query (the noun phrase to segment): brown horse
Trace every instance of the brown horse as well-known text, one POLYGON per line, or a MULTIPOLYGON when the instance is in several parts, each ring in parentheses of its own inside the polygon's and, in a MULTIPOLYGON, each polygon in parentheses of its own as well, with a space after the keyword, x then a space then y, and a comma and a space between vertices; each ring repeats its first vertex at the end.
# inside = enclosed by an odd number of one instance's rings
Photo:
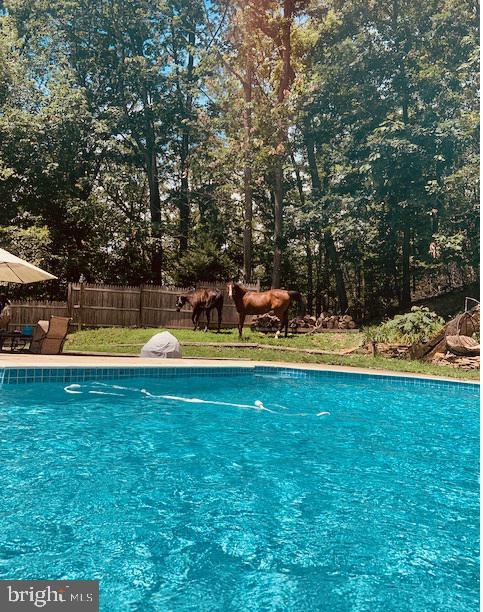
POLYGON ((194 325, 194 330, 198 329, 200 316, 204 310, 206 313, 206 323, 204 331, 207 331, 210 323, 210 313, 213 308, 216 308, 218 313, 218 333, 220 330, 222 320, 223 300, 223 293, 217 289, 205 289, 199 288, 177 297, 176 309, 179 313, 184 304, 189 303, 192 308, 192 321, 194 325))
POLYGON ((300 314, 303 314, 305 310, 305 304, 301 294, 296 291, 291 291, 280 289, 274 289, 262 292, 253 291, 249 290, 237 283, 231 282, 228 285, 228 294, 234 301, 239 317, 238 329, 240 339, 242 335, 243 326, 246 315, 254 315, 263 314, 272 311, 280 320, 280 327, 277 333, 277 337, 285 326, 285 338, 288 334, 288 310, 293 301, 297 301, 300 306, 300 314))

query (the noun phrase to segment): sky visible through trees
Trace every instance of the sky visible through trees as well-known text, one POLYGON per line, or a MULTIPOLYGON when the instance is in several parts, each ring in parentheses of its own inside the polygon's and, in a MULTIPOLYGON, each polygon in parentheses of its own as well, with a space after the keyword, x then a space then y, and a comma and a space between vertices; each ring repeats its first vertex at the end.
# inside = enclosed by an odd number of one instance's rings
POLYGON ((360 318, 377 317, 396 305, 406 309, 418 288, 434 292, 477 279, 479 258, 478 3, 465 0, 315 0, 9 0, 0 3, 0 242, 4 247, 49 269, 60 278, 58 293, 82 275, 87 281, 124 284, 157 283, 186 285, 234 278, 297 289, 306 295, 310 311, 351 309, 360 318))

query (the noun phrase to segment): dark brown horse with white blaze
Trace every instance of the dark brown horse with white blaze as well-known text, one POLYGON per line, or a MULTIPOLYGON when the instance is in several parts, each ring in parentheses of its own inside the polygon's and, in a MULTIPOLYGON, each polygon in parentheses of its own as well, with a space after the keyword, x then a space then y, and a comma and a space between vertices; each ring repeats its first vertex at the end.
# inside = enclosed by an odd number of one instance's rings
POLYGON ((206 322, 204 331, 207 331, 210 323, 210 314, 212 309, 216 308, 218 315, 218 333, 220 330, 222 320, 223 300, 223 293, 217 289, 205 289, 199 288, 177 297, 176 309, 178 313, 187 302, 192 306, 192 320, 195 331, 199 326, 199 320, 203 311, 206 312, 206 322))
POLYGON ((234 301, 239 317, 238 329, 240 338, 242 337, 242 331, 246 315, 258 315, 267 313, 271 311, 280 319, 280 327, 277 333, 277 337, 283 328, 285 328, 285 338, 288 334, 288 312, 289 308, 294 301, 298 302, 300 306, 299 314, 303 315, 305 312, 305 303, 302 296, 299 292, 280 289, 273 289, 262 292, 253 291, 249 290, 237 283, 232 282, 228 284, 228 294, 234 301))

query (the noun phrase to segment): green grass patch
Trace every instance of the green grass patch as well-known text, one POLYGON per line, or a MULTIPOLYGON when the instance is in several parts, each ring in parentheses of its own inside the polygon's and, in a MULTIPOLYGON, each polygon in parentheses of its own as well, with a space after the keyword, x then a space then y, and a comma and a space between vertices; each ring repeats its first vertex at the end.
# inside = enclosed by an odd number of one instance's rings
MULTIPOLYGON (((244 329, 242 342, 286 346, 297 348, 309 348, 323 350, 337 350, 353 348, 360 346, 362 342, 362 334, 356 333, 347 333, 293 334, 286 339, 282 337, 276 339, 273 333, 265 334, 244 329)), ((128 344, 137 344, 142 345, 156 333, 165 330, 150 328, 146 329, 136 328, 99 328, 70 334, 67 341, 66 350, 77 350, 107 351, 109 346, 128 344)), ((240 343, 237 331, 233 329, 223 330, 219 333, 210 331, 206 332, 196 331, 189 329, 175 329, 170 331, 175 335, 181 343, 185 342, 240 343)))
POLYGON ((347 355, 313 355, 305 353, 287 353, 269 349, 254 349, 249 351, 224 347, 185 347, 182 352, 184 357, 237 359, 241 358, 256 361, 272 361, 298 363, 306 363, 336 365, 378 370, 387 370, 397 372, 404 372, 470 380, 479 380, 479 371, 466 371, 445 366, 416 361, 384 358, 380 355, 374 358, 368 355, 355 354, 347 355))
MULTIPOLYGON (((206 333, 183 329, 171 330, 180 341, 215 342, 221 346, 183 346, 183 357, 239 359, 247 359, 255 361, 274 361, 292 363, 307 363, 349 366, 377 370, 385 370, 472 380, 478 380, 479 371, 466 371, 449 367, 415 361, 391 359, 380 356, 374 358, 365 354, 337 355, 314 355, 301 352, 284 352, 268 348, 248 349, 223 346, 223 343, 238 342, 238 336, 235 330, 225 330, 219 334, 212 332, 206 333)), ((148 329, 105 328, 71 333, 64 349, 72 351, 118 353, 138 353, 140 347, 154 334, 162 330, 148 329)), ((266 335, 255 332, 248 331, 243 333, 245 342, 286 346, 297 348, 316 348, 324 350, 335 350, 358 347, 361 342, 361 334, 328 333, 316 335, 293 335, 286 339, 275 340, 272 334, 266 335)))

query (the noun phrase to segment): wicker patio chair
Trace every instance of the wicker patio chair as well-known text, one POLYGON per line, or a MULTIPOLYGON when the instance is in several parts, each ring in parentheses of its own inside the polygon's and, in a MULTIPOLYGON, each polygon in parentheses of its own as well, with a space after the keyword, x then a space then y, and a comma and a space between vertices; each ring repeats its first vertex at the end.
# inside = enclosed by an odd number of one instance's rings
POLYGON ((49 321, 39 321, 34 331, 30 348, 30 352, 40 354, 58 354, 62 352, 64 343, 66 339, 69 327, 70 318, 52 316, 49 321))

